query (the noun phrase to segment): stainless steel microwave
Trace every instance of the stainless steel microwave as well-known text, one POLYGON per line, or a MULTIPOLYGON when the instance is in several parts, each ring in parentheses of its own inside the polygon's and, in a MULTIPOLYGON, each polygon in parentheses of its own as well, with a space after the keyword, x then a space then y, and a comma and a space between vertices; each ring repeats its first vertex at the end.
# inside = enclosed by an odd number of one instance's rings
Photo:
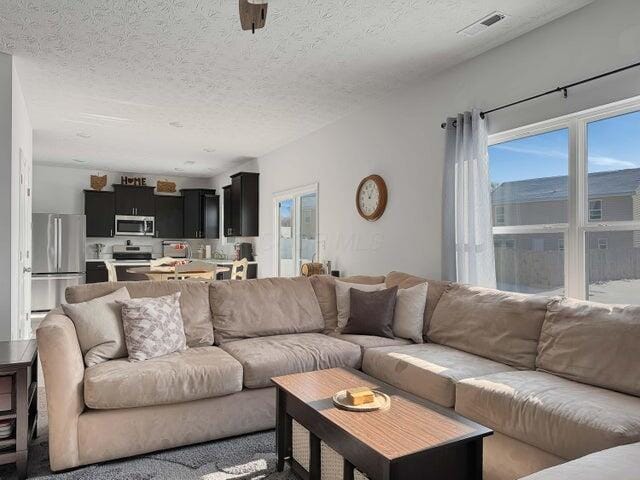
POLYGON ((154 217, 133 216, 123 215, 116 215, 115 217, 116 235, 125 236, 154 236, 155 230, 155 221, 154 217))

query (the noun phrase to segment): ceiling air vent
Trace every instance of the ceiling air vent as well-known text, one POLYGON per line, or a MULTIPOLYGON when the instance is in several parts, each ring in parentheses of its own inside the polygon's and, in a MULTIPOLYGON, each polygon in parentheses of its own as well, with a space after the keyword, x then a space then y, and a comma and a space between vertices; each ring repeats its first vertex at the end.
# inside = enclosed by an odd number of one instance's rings
POLYGON ((506 18, 506 15, 500 12, 496 11, 483 18, 472 24, 457 32, 458 34, 462 34, 466 36, 474 36, 481 33, 490 27, 501 21, 506 18))

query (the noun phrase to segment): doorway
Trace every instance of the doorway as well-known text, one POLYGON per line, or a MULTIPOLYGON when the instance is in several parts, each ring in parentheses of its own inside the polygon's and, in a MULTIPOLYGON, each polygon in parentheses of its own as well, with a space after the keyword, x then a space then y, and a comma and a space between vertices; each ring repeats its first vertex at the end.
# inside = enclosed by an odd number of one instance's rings
POLYGON ((274 234, 275 238, 274 259, 275 274, 279 277, 292 277, 300 275, 301 265, 318 259, 318 183, 274 194, 274 213, 275 223, 274 234))

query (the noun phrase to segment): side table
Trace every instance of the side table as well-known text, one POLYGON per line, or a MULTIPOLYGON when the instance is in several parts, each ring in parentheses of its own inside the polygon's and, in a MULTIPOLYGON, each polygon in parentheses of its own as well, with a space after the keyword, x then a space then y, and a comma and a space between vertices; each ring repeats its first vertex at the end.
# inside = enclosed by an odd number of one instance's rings
POLYGON ((0 440, 0 465, 15 463, 19 480, 25 479, 27 474, 28 450, 29 442, 36 436, 37 424, 37 375, 38 370, 37 359, 37 345, 35 340, 0 342, 0 376, 10 376, 12 385, 11 394, 11 410, 0 411, 0 420, 14 420, 13 434, 8 438, 0 440))

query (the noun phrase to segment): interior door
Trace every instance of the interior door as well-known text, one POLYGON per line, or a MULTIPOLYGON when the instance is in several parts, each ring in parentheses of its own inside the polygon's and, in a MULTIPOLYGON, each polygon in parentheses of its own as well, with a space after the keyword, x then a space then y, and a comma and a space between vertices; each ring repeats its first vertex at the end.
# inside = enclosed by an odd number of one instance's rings
POLYGON ((18 307, 20 318, 18 328, 18 338, 29 338, 32 336, 31 327, 31 299, 32 245, 32 207, 31 190, 32 184, 31 164, 25 157, 21 147, 19 151, 20 172, 19 203, 19 236, 18 307))

